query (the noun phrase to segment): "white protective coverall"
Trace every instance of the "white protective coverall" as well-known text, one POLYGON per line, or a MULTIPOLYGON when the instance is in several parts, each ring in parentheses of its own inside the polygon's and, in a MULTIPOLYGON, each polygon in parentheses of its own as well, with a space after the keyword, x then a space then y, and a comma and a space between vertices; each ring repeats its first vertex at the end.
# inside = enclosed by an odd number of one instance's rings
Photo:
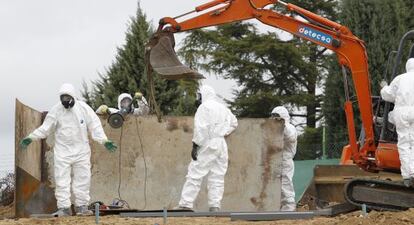
MULTIPOLYGON (((143 116, 148 115, 150 111, 149 106, 146 99, 142 95, 142 98, 138 100, 137 99, 138 108, 134 108, 132 114, 136 116, 143 116)), ((131 95, 127 93, 123 93, 118 96, 118 109, 114 108, 108 108, 110 113, 118 113, 121 108, 121 102, 124 98, 128 98, 132 101, 133 99, 131 95)), ((103 113, 101 109, 102 106, 100 106, 96 111, 96 113, 100 114, 104 114, 103 113)))
POLYGON ((179 203, 181 207, 193 208, 193 204, 199 192, 203 177, 208 174, 208 181, 207 185, 208 191, 208 203, 209 207, 215 207, 220 208, 220 206, 224 191, 224 178, 227 171, 228 163, 228 151, 225 137, 231 134, 236 128, 238 124, 237 119, 227 107, 217 101, 214 89, 211 86, 203 85, 200 90, 202 98, 202 103, 197 110, 194 120, 194 132, 192 141, 199 146, 198 157, 196 161, 192 160, 188 167, 188 173, 186 177, 186 181, 183 187, 181 199, 179 203))
POLYGON ((396 76, 389 86, 382 87, 381 95, 384 100, 395 104, 393 111, 389 113, 389 122, 395 124, 398 135, 398 150, 401 163, 401 174, 404 179, 414 178, 414 58, 410 58, 406 64, 406 73, 396 76))
POLYGON ((284 132, 284 142, 282 154, 281 183, 282 183, 281 190, 281 211, 296 211, 295 195, 293 183, 294 168, 294 164, 293 159, 296 153, 297 141, 297 133, 296 129, 290 122, 290 116, 286 108, 282 106, 278 106, 272 110, 272 114, 275 113, 279 114, 285 123, 284 132))
POLYGON ((88 205, 90 198, 89 194, 91 174, 91 168, 90 160, 91 152, 88 139, 88 130, 94 140, 102 144, 108 139, 105 134, 100 121, 98 117, 92 109, 85 103, 76 99, 74 87, 70 84, 63 84, 59 91, 59 95, 66 94, 71 96, 75 99, 75 103, 72 108, 66 109, 60 102, 52 107, 48 113, 42 125, 28 136, 34 140, 43 139, 50 135, 54 135, 54 176, 56 184, 55 193, 58 208, 69 208, 71 205, 71 180, 72 182, 72 188, 75 198, 75 206, 81 206, 88 205), (71 172, 73 172, 73 179, 71 179, 71 172))

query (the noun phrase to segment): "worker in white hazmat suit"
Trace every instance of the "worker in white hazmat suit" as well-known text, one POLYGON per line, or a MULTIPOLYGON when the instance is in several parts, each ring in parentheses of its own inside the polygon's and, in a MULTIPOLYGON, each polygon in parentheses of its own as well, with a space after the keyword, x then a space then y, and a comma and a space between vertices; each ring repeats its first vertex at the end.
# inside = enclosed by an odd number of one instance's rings
POLYGON ((111 152, 115 151, 117 147, 113 142, 107 139, 99 119, 93 110, 85 103, 76 98, 74 87, 70 84, 63 84, 59 91, 59 94, 61 102, 53 106, 47 115, 42 125, 22 140, 20 144, 22 150, 26 149, 29 144, 34 140, 44 139, 50 136, 54 135, 54 176, 56 184, 55 193, 58 210, 53 216, 68 216, 72 214, 71 208, 71 184, 75 199, 75 207, 77 215, 91 215, 92 213, 88 208, 90 198, 89 194, 91 174, 91 165, 90 161, 91 153, 88 137, 88 131, 93 139, 102 144, 111 152), (71 178, 71 172, 73 172, 73 178, 71 178))
POLYGON ((282 106, 278 106, 273 109, 271 113, 271 117, 275 119, 284 120, 284 126, 283 141, 284 141, 282 154, 281 183, 281 211, 296 211, 295 195, 293 183, 294 168, 294 164, 293 159, 296 153, 297 141, 297 133, 296 129, 290 122, 290 116, 286 108, 282 106))
POLYGON ((188 171, 182 193, 178 208, 183 209, 192 209, 195 200, 199 192, 203 177, 208 176, 207 186, 208 190, 208 204, 211 211, 219 211, 224 191, 224 178, 227 171, 228 163, 228 151, 225 137, 231 134, 236 128, 238 124, 237 119, 227 107, 217 101, 214 89, 209 86, 205 85, 200 88, 201 96, 201 103, 196 112, 194 120, 193 148, 191 154, 192 160, 188 167, 188 171))
POLYGON ((131 95, 127 93, 123 93, 118 96, 118 109, 114 108, 111 108, 106 105, 100 105, 96 111, 97 114, 108 114, 117 113, 119 112, 124 115, 129 114, 131 114, 137 116, 143 116, 148 115, 150 111, 149 106, 146 99, 143 96, 141 92, 136 92, 133 99, 131 95), (134 101, 135 100, 137 104, 136 103, 137 108, 135 108, 134 101))
POLYGON ((395 124, 398 135, 398 150, 401 163, 401 173, 404 180, 404 185, 414 187, 414 58, 410 58, 406 64, 406 73, 396 76, 389 86, 386 81, 381 81, 381 95, 384 100, 395 104, 393 111, 389 113, 389 122, 395 124))

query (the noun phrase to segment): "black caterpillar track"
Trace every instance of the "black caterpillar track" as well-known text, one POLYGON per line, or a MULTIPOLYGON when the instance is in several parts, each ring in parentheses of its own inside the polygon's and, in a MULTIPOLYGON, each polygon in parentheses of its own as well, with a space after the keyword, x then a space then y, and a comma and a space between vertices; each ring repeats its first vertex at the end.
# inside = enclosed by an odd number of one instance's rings
POLYGON ((372 209, 382 211, 397 211, 406 210, 414 207, 414 188, 409 188, 403 185, 402 182, 395 182, 382 180, 366 179, 354 179, 347 183, 344 190, 345 198, 348 202, 359 207, 361 207, 364 203, 368 209, 372 209))

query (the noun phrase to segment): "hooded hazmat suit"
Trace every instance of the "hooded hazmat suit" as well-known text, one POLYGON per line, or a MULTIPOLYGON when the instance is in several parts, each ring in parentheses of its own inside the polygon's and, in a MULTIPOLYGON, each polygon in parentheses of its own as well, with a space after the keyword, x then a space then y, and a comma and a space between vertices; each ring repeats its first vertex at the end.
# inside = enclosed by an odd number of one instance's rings
POLYGON ((71 181, 72 183, 72 188, 75 198, 75 206, 88 206, 90 198, 89 193, 91 173, 90 171, 91 167, 90 160, 91 152, 88 137, 88 130, 92 138, 103 145, 107 139, 99 119, 93 110, 85 103, 76 99, 74 87, 70 84, 63 84, 59 91, 59 96, 65 94, 72 96, 75 100, 75 104, 72 108, 66 109, 60 102, 54 106, 48 113, 42 125, 30 134, 28 137, 34 140, 43 139, 54 134, 54 176, 56 184, 55 193, 58 209, 69 208, 71 205, 70 194, 71 196, 71 181), (71 179, 71 172, 73 172, 73 179, 71 179))
MULTIPOLYGON (((137 100, 138 108, 134 108, 132 112, 133 115, 138 116, 144 116, 149 114, 150 110, 146 99, 142 95, 141 99, 137 100)), ((114 108, 108 108, 110 114, 119 112, 122 107, 121 105, 121 101, 125 98, 129 98, 132 102, 133 100, 133 99, 131 95, 127 93, 123 93, 118 96, 118 109, 114 108)), ((104 106, 100 106, 96 111, 96 113, 100 114, 104 114, 106 112, 103 112, 102 107, 104 106)))
MULTIPOLYGON (((142 96, 142 98, 138 100, 137 99, 138 107, 139 108, 134 108, 132 114, 137 116, 141 116, 148 115, 149 113, 149 107, 145 97, 142 96)), ((121 107, 121 102, 124 98, 128 98, 131 100, 133 100, 132 96, 130 94, 126 93, 122 93, 118 98, 118 108, 120 111, 121 107)))
POLYGON ((290 116, 286 108, 282 106, 278 106, 272 110, 272 114, 279 114, 285 123, 284 132, 284 142, 282 154, 281 183, 282 183, 281 190, 281 211, 296 211, 295 194, 293 185, 294 165, 293 159, 296 153, 297 141, 297 132, 294 126, 290 122, 290 116))
POLYGON ((393 111, 389 113, 389 121, 395 125, 398 135, 398 150, 401 163, 401 173, 403 178, 406 179, 414 178, 414 58, 410 58, 406 64, 406 68, 407 72, 398 76, 396 76, 389 86, 382 87, 381 95, 384 100, 395 104, 393 111))
POLYGON ((228 163, 228 151, 225 137, 233 132, 236 128, 238 124, 237 119, 227 107, 217 101, 214 89, 211 86, 203 85, 200 90, 202 98, 202 103, 197 109, 194 120, 194 132, 192 141, 199 146, 198 155, 197 160, 192 160, 188 168, 188 172, 179 204, 180 207, 193 208, 193 204, 199 192, 203 177, 208 174, 208 180, 207 184, 208 192, 208 203, 211 208, 220 208, 221 201, 223 196, 224 188, 224 177, 227 171, 228 163))

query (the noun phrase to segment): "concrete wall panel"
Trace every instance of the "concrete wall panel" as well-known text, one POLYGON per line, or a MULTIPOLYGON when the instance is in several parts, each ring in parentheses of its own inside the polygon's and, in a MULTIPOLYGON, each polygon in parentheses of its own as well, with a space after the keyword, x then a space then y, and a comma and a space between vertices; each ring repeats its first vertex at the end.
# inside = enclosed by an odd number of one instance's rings
MULTIPOLYGON (((192 117, 167 117, 163 123, 158 123, 155 117, 147 117, 143 118, 129 117, 122 129, 112 129, 103 121, 105 129, 109 137, 120 145, 120 149, 115 153, 109 153, 103 147, 93 142, 92 169, 93 175, 91 193, 92 199, 109 201, 118 196, 119 174, 118 160, 121 156, 121 185, 120 191, 121 197, 127 200, 133 208, 146 209, 159 209, 163 207, 172 208, 178 203, 187 170, 187 166, 191 160, 190 156, 193 121, 192 117), (146 196, 145 195, 145 165, 144 154, 147 167, 146 196), (145 206, 145 196, 148 202, 145 206)), ((273 120, 259 119, 241 119, 237 130, 227 138, 229 149, 229 168, 225 180, 225 192, 223 202, 223 210, 277 210, 279 206, 280 191, 279 164, 282 141, 279 137, 282 132, 280 124, 273 120)), ((195 206, 198 210, 208 209, 205 183, 195 206)))
MULTIPOLYGON (((132 208, 143 209, 162 209, 163 207, 172 208, 178 204, 188 165, 191 160, 190 153, 192 145, 193 117, 165 117, 163 123, 158 123, 156 117, 128 117, 121 129, 114 129, 110 127, 105 118, 101 118, 103 126, 109 138, 117 143, 119 147, 115 153, 107 152, 103 146, 91 141, 92 155, 91 160, 92 166, 91 201, 97 200, 111 203, 114 198, 120 197, 128 201, 132 208)), ((261 211, 266 210, 278 210, 280 203, 280 169, 283 127, 281 123, 274 120, 264 119, 239 119, 239 126, 234 133, 227 138, 229 149, 229 167, 225 180, 225 191, 222 206, 223 210, 237 211, 242 210, 261 211)), ((53 175, 53 150, 44 147, 44 155, 31 161, 24 161, 23 166, 33 166, 38 168, 41 163, 45 168, 42 172, 43 184, 53 191, 54 186, 53 175)), ((205 180, 195 206, 196 210, 204 210, 208 209, 205 180)), ((31 119, 20 114, 15 120, 22 124, 31 119)), ((50 204, 50 202, 42 201, 37 197, 38 204, 50 204)), ((32 109, 23 106, 23 111, 32 109)), ((49 213, 49 209, 43 213, 49 213)))

